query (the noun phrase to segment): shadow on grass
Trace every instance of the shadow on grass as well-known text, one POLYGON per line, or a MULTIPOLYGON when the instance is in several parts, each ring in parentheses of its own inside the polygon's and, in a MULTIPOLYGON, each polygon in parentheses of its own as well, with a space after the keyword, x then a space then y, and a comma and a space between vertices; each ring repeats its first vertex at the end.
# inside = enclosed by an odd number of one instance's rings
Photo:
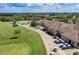
POLYGON ((18 37, 12 37, 9 39, 18 39, 18 37))

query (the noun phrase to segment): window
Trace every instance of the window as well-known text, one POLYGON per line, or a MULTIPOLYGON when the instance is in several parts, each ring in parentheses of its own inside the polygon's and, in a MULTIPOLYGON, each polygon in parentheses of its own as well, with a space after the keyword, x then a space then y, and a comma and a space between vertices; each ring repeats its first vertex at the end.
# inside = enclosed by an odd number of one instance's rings
POLYGON ((74 45, 74 42, 72 40, 72 45, 74 45))
POLYGON ((79 46, 79 43, 76 44, 79 46))
POLYGON ((72 43, 70 39, 69 40, 70 45, 72 43))

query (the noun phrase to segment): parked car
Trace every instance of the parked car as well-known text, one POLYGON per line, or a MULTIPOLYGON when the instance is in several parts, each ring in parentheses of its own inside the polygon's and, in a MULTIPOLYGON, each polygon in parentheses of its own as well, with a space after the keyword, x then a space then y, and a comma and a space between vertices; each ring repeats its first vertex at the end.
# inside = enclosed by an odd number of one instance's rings
POLYGON ((65 41, 60 38, 59 39, 60 43, 65 43, 65 41))
POLYGON ((68 49, 72 47, 70 44, 66 43, 64 44, 67 46, 67 50, 68 49))
POLYGON ((62 47, 63 50, 67 49, 67 47, 68 46, 64 45, 62 47))
POLYGON ((59 46, 60 48, 63 47, 64 44, 62 42, 59 46))
POLYGON ((53 50, 53 52, 57 52, 57 48, 56 46, 53 50))
POLYGON ((66 45, 68 45, 68 43, 63 43, 66 45))
POLYGON ((55 36, 52 37, 55 39, 57 39, 57 37, 55 36))
POLYGON ((69 44, 67 43, 66 43, 62 43, 58 46, 63 49, 68 49, 73 47, 69 44))
POLYGON ((62 43, 65 43, 64 39, 63 41, 62 39, 62 43))
POLYGON ((55 38, 59 40, 59 37, 57 37, 55 38))
POLYGON ((61 43, 58 41, 60 40, 58 40, 53 41, 57 44, 61 43))
POLYGON ((50 55, 54 55, 54 52, 50 52, 50 55))
POLYGON ((68 49, 73 47, 69 44, 67 45, 68 49))

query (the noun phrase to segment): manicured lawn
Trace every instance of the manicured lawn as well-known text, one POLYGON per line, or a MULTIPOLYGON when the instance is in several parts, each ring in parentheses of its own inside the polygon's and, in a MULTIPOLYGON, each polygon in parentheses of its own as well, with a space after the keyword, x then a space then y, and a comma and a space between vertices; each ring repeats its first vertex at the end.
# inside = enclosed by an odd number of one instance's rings
POLYGON ((29 29, 25 28, 21 26, 17 27, 21 30, 20 36, 19 34, 19 38, 15 39, 9 39, 14 36, 14 29, 16 28, 13 28, 11 23, 5 22, 0 22, 0 54, 26 54, 31 55, 29 54, 36 55, 41 55, 42 53, 42 55, 46 54, 46 52, 45 47, 41 38, 39 34, 29 29))

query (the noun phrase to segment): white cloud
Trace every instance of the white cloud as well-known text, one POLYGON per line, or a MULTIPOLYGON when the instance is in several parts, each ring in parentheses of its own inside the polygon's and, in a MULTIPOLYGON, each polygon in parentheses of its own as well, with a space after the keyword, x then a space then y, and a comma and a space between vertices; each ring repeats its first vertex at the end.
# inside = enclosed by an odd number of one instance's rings
POLYGON ((68 6, 64 6, 64 4, 52 3, 32 3, 22 4, 26 6, 24 7, 14 7, 16 6, 12 7, 5 4, 1 4, 0 2, 0 11, 2 7, 3 11, 7 12, 5 11, 12 12, 77 12, 75 11, 79 12, 78 9, 79 11, 79 4, 77 4, 73 6, 72 5, 70 6, 66 5, 68 6), (34 7, 34 8, 33 9, 33 7, 34 7))
POLYGON ((74 6, 79 8, 79 4, 76 5, 74 6))
POLYGON ((29 7, 36 6, 44 6, 44 4, 42 3, 27 3, 28 8, 29 7))

